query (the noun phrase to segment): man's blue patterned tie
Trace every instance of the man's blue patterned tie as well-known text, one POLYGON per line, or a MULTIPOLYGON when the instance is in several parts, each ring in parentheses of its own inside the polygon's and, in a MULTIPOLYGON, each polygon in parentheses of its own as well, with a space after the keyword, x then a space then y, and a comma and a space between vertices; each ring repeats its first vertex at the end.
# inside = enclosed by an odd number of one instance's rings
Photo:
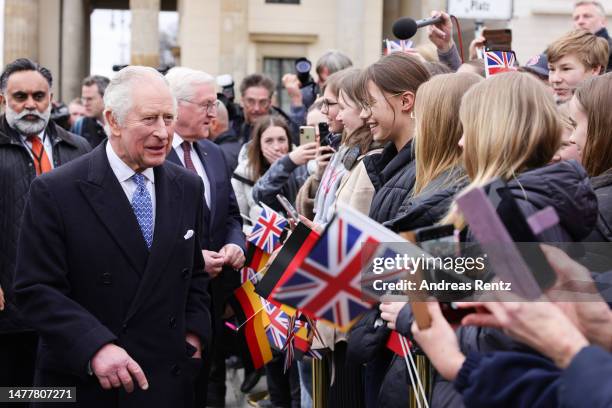
POLYGON ((137 187, 132 199, 132 207, 137 219, 148 248, 150 249, 153 239, 153 209, 151 197, 146 187, 146 179, 141 173, 137 173, 131 176, 137 187))

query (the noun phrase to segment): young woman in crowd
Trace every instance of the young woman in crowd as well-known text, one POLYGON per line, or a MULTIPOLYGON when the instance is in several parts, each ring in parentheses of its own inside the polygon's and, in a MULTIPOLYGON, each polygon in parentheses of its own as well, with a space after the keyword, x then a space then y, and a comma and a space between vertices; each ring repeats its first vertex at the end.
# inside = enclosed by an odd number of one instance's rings
MULTIPOLYGON (((314 197, 319 181, 315 178, 322 162, 323 169, 319 171, 323 171, 329 160, 333 152, 330 148, 328 153, 322 153, 329 150, 324 146, 317 148, 316 160, 311 160, 308 164, 309 176, 298 192, 296 199, 296 209, 298 213, 309 219, 313 219, 314 215, 314 197), (314 189, 311 193, 310 189, 314 189)), ((320 143, 321 136, 319 133, 319 124, 323 123, 327 124, 327 116, 321 112, 323 105, 323 100, 320 96, 309 108, 306 117, 306 126, 311 126, 315 127, 316 137, 320 143)))
MULTIPOLYGON (((466 73, 437 75, 421 85, 416 93, 415 111, 416 131, 413 142, 415 152, 416 174, 414 186, 411 193, 407 195, 400 209, 399 217, 384 224, 388 227, 396 230, 405 231, 435 224, 446 214, 456 191, 465 185, 465 178, 461 163, 462 151, 458 144, 463 132, 458 113, 462 97, 469 88, 482 80, 478 75, 466 73)), ((383 348, 391 331, 387 327, 370 324, 381 315, 378 309, 373 309, 367 318, 363 319, 351 330, 349 351, 351 357, 368 364, 369 368, 368 386, 377 384, 378 388, 370 387, 373 395, 368 395, 369 406, 402 407, 409 405, 409 394, 405 391, 409 378, 404 360, 383 348)), ((384 305, 402 309, 403 303, 395 303, 384 305)))
POLYGON ((256 121, 253 130, 251 141, 248 147, 247 160, 240 162, 235 172, 232 182, 242 214, 248 217, 252 220, 256 220, 261 209, 257 203, 261 202, 278 211, 285 212, 276 198, 276 194, 283 194, 289 201, 294 202, 297 191, 308 175, 306 163, 315 156, 316 144, 312 143, 293 148, 289 138, 289 131, 287 123, 281 118, 273 116, 265 116, 256 121))
POLYGON ((317 165, 314 173, 304 183, 298 194, 296 205, 304 208, 309 200, 313 200, 313 211, 314 215, 313 222, 319 225, 326 225, 333 216, 333 212, 330 208, 335 199, 335 194, 342 177, 346 171, 342 161, 347 149, 341 143, 344 136, 344 124, 338 120, 339 106, 338 102, 339 84, 347 70, 343 70, 334 73, 327 78, 322 99, 321 113, 326 116, 329 130, 328 145, 320 146, 317 151, 316 161, 317 165))
MULTIPOLYGON (((472 87, 463 97, 460 112, 463 134, 461 141, 464 151, 464 166, 470 182, 464 191, 477 187, 482 187, 498 177, 505 181, 522 211, 526 217, 551 205, 559 215, 559 224, 543 232, 539 237, 544 242, 563 242, 580 241, 588 235, 594 226, 597 215, 597 203, 587 175, 583 168, 574 161, 562 161, 556 164, 548 165, 560 145, 561 126, 553 99, 542 83, 527 73, 501 73, 472 87)), ((516 347, 516 343, 499 331, 472 327, 461 327, 458 333, 462 351, 491 351, 508 349, 516 347)), ((439 378, 434 386, 432 406, 451 402, 460 403, 461 397, 450 384, 439 378)), ((411 331, 406 319, 410 314, 409 307, 405 306, 399 312, 395 309, 385 310, 381 317, 393 324, 399 332, 406 335, 411 331)), ((465 221, 454 204, 442 223, 451 223, 461 230, 465 227, 465 221)), ((467 238, 471 240, 468 226, 467 238)))
POLYGON ((375 142, 386 145, 377 165, 380 187, 374 196, 369 216, 380 223, 394 218, 398 215, 399 207, 414 185, 415 175, 412 141, 414 134, 414 109, 415 97, 418 87, 429 79, 430 75, 426 67, 415 58, 402 53, 394 53, 384 57, 366 69, 363 76, 363 85, 368 96, 360 115, 369 127, 375 142))
MULTIPOLYGON (((354 208, 367 215, 369 211, 375 191, 378 177, 374 172, 375 168, 374 164, 382 151, 379 144, 374 142, 369 128, 360 116, 361 104, 366 98, 362 84, 362 70, 356 69, 350 69, 342 79, 339 88, 339 109, 338 120, 343 124, 346 136, 341 144, 348 149, 342 161, 347 172, 342 178, 337 190, 335 204, 339 203, 354 208)), ((337 209, 337 205, 333 205, 333 210, 337 209)))
POLYGON ((414 187, 400 207, 398 217, 385 223, 386 226, 397 231, 408 231, 435 224, 446 214, 456 192, 465 186, 465 177, 462 162, 462 150, 459 144, 463 131, 458 114, 462 97, 468 89, 482 80, 479 75, 468 73, 436 75, 418 89, 415 103, 416 131, 413 143, 414 145, 416 169, 414 187))
MULTIPOLYGON (((578 89, 569 103, 570 115, 575 128, 570 138, 571 144, 577 148, 579 159, 590 177, 592 186, 597 196, 598 206, 598 213, 597 224, 585 241, 590 242, 612 242, 612 116, 609 112, 609 107, 612 103, 612 74, 606 74, 587 81, 578 89)), ((587 254, 585 258, 585 263, 592 271, 605 271, 612 270, 612 255, 607 244, 587 244, 587 254)))
MULTIPOLYGON (((430 78, 430 74, 424 65, 414 57, 401 53, 392 53, 366 68, 361 78, 363 90, 361 117, 370 129, 373 142, 384 145, 383 152, 372 163, 370 174, 375 175, 374 183, 377 187, 370 208, 369 216, 380 223, 396 217, 401 204, 414 185, 415 169, 413 158, 412 140, 414 135, 414 108, 417 89, 430 78)), ((377 330, 375 310, 361 318, 348 335, 348 360, 365 365, 365 403, 367 407, 378 407, 407 405, 408 392, 394 393, 386 392, 393 387, 380 388, 388 373, 399 383, 407 384, 403 372, 390 371, 392 356, 383 346, 390 332, 383 330, 377 330)))

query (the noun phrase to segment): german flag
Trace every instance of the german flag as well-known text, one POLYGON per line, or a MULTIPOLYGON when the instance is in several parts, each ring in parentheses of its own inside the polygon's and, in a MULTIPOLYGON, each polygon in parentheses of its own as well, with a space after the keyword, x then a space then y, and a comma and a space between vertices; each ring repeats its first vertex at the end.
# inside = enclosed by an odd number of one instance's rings
POLYGON ((263 306, 260 297, 255 293, 253 284, 248 280, 239 288, 234 293, 234 310, 240 325, 243 329, 254 367, 256 369, 260 368, 272 359, 272 354, 265 330, 265 328, 269 323, 266 313, 261 313, 263 306))
POLYGON ((270 257, 270 255, 251 243, 247 242, 247 249, 246 260, 245 265, 241 268, 240 273, 240 280, 241 284, 242 284, 249 280, 258 273, 261 272, 270 257))
POLYGON ((275 258, 270 265, 264 277, 256 286, 256 292, 263 297, 270 300, 270 296, 276 287, 280 286, 285 280, 289 278, 302 263, 316 243, 320 236, 318 233, 310 229, 304 223, 299 223, 291 233, 283 246, 275 258))

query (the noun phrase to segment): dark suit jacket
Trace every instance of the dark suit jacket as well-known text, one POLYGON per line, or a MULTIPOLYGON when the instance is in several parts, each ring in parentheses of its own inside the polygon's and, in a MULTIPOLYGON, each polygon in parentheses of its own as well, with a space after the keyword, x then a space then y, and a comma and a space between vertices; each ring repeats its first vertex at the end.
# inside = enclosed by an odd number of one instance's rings
MULTIPOLYGON (((245 237, 242 231, 242 221, 239 209, 231 183, 231 174, 228 169, 223 152, 215 143, 207 140, 203 140, 193 144, 195 150, 204 166, 205 171, 210 183, 210 221, 208 230, 204 232, 204 248, 214 251, 218 251, 226 244, 233 243, 245 250, 245 237)), ((173 148, 168 155, 167 160, 182 166, 180 159, 173 148)))
POLYGON ((210 334, 210 315, 207 307, 208 297, 199 237, 202 226, 203 189, 200 179, 184 169, 169 163, 155 168, 156 213, 153 245, 149 253, 130 203, 110 167, 103 143, 92 152, 34 180, 24 213, 18 253, 15 286, 16 299, 24 316, 40 334, 35 386, 76 386, 78 403, 66 406, 101 407, 143 407, 190 406, 193 380, 201 362, 190 358, 194 350, 185 341, 186 331, 194 332, 206 343, 210 334), (141 365, 149 381, 150 389, 129 394, 119 390, 103 391, 95 377, 86 376, 87 364, 99 348, 110 341, 122 347, 141 365), (195 231, 190 238, 187 230, 195 231))

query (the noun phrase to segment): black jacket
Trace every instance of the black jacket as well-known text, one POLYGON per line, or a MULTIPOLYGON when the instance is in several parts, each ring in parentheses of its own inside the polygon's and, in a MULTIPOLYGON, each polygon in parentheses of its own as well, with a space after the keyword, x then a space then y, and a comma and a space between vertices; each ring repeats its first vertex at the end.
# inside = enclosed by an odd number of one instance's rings
POLYGON ((607 271, 612 269, 612 253, 611 249, 612 241, 612 169, 610 169, 598 176, 591 178, 591 183, 597 196, 598 206, 598 217, 596 226, 588 237, 584 241, 586 253, 584 259, 580 261, 590 270, 596 272, 600 272, 607 271))
MULTIPOLYGON (((405 360, 386 349, 385 345, 391 331, 383 325, 374 324, 379 316, 378 309, 373 309, 352 328, 348 349, 351 357, 367 365, 366 372, 366 399, 368 407, 403 407, 408 406, 410 393, 407 389, 410 382, 405 360)), ((460 167, 444 173, 428 184, 421 194, 415 197, 407 195, 400 208, 398 217, 383 224, 387 227, 397 231, 406 231, 435 224, 446 214, 456 191, 464 186, 463 171, 460 167)))
POLYGON ((214 139, 214 143, 218 145, 221 149, 224 156, 229 169, 230 173, 234 171, 238 164, 238 158, 240 150, 242 146, 239 137, 234 130, 231 128, 226 131, 222 133, 214 139))
MULTIPOLYGON (((586 172, 581 165, 572 160, 557 163, 523 173, 507 183, 526 218, 547 206, 553 206, 559 217, 560 224, 544 232, 538 237, 544 242, 575 242, 583 240, 592 230, 597 220, 597 200, 586 172)), ((499 330, 472 326, 461 326, 457 332, 462 352, 467 355, 470 351, 487 352, 506 350, 525 350, 525 346, 514 341, 499 330)), ((462 397, 454 389, 452 384, 438 376, 435 381, 431 407, 449 406, 462 406, 462 397)))
POLYGON ((206 280, 200 242, 203 225, 204 190, 201 180, 190 171, 168 162, 154 168, 155 182, 155 228, 152 246, 148 250, 130 202, 109 165, 104 143, 90 153, 33 181, 24 214, 17 259, 15 286, 16 300, 24 316, 40 334, 35 379, 35 386, 76 386, 78 397, 75 407, 189 407, 193 391, 193 381, 202 361, 191 357, 195 350, 185 342, 186 332, 193 332, 201 339, 205 350, 210 334, 210 317, 207 305, 206 280), (87 375, 87 364, 101 346, 111 342, 123 348, 143 369, 150 386, 146 392, 138 389, 130 394, 118 390, 104 391, 96 378, 87 375), (38 248, 34 254, 28 248, 38 248))
POLYGON ((90 144, 92 148, 94 148, 108 138, 106 134, 103 126, 99 123, 97 119, 88 117, 83 117, 77 121, 71 129, 71 133, 72 132, 85 138, 90 144))
MULTIPOLYGON (((33 160, 28 151, 21 141, 21 137, 14 129, 10 128, 3 114, 0 118, 0 218, 2 226, 0 236, 0 285, 3 289, 7 304, 5 310, 0 312, 0 332, 20 330, 25 327, 18 316, 14 302, 12 290, 19 229, 30 183, 36 176, 33 160)), ((50 121, 45 132, 53 143, 53 166, 57 167, 88 152, 91 148, 85 139, 68 132, 50 121)))
POLYGON ((379 179, 380 187, 374 195, 369 216, 376 221, 380 223, 393 219, 398 215, 400 207, 414 186, 415 180, 415 164, 413 158, 412 140, 410 141, 398 152, 394 144, 390 143, 386 146, 378 160, 377 165, 380 174, 379 179))
POLYGON ((452 203, 456 193, 466 186, 467 180, 464 175, 463 168, 457 167, 446 171, 435 179, 431 181, 419 195, 416 196, 408 195, 400 207, 398 217, 382 224, 395 231, 408 231, 428 226, 434 225, 444 217, 448 211, 452 203))

